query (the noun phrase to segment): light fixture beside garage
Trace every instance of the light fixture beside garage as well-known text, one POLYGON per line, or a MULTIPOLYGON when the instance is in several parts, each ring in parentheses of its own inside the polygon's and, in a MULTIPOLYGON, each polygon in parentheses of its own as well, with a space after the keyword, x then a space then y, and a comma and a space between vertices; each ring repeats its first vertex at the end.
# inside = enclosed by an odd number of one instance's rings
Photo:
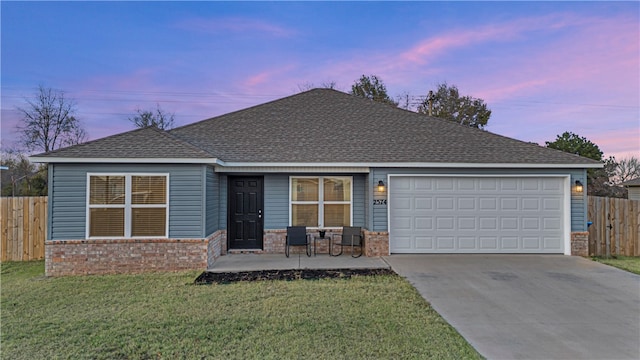
POLYGON ((379 180, 377 187, 378 188, 378 192, 384 192, 385 190, 385 185, 383 181, 384 180, 379 180))
POLYGON ((583 192, 583 184, 578 180, 576 180, 575 183, 575 188, 576 192, 581 193, 583 192))

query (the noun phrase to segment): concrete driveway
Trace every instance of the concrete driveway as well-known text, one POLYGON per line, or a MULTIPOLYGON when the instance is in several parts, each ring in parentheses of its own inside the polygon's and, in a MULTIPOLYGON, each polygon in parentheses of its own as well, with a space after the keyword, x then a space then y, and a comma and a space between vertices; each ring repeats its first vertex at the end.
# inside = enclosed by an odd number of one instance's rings
POLYGON ((426 300, 484 356, 489 359, 640 359, 640 276, 597 263, 585 258, 556 255, 393 255, 384 258, 396 272, 409 280, 426 300))

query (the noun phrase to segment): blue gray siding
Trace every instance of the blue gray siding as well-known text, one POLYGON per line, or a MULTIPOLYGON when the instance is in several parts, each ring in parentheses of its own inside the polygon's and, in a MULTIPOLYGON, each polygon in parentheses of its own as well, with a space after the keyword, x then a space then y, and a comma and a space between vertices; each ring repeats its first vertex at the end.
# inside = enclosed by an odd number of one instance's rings
MULTIPOLYGON (((575 193, 573 185, 576 180, 580 180, 583 184, 586 184, 586 171, 583 169, 484 169, 480 170, 474 169, 397 169, 380 168, 376 169, 372 169, 369 181, 369 186, 373 186, 380 179, 384 180, 387 187, 387 174, 435 174, 486 175, 556 175, 563 176, 570 175, 570 180, 572 192, 570 197, 571 201, 571 231, 586 231, 586 187, 584 193, 575 193)), ((371 207, 373 217, 369 221, 372 225, 372 231, 387 231, 388 223, 388 210, 387 205, 375 205, 371 207)), ((376 188, 374 187, 373 195, 375 199, 387 199, 387 193, 378 193, 376 188)))
POLYGON ((220 175, 219 180, 220 178, 219 187, 220 201, 218 205, 219 217, 218 216, 219 222, 219 228, 226 231, 228 222, 227 221, 227 212, 228 206, 227 202, 228 194, 228 179, 227 175, 220 175))
POLYGON ((152 164, 55 164, 49 167, 52 172, 49 193, 49 201, 51 208, 49 223, 50 230, 49 239, 54 240, 85 239, 86 225, 86 191, 87 173, 147 173, 169 173, 169 238, 199 238, 204 237, 204 175, 205 167, 201 165, 164 164, 160 165, 152 164))
POLYGON ((367 228, 366 219, 366 210, 368 202, 367 200, 368 196, 366 192, 367 186, 366 181, 368 176, 359 174, 357 175, 353 175, 353 226, 357 226, 367 228))
POLYGON ((264 229, 283 229, 287 227, 289 222, 289 176, 286 174, 274 174, 272 175, 265 175, 264 180, 264 229))
POLYGON ((220 193, 221 191, 219 177, 214 171, 213 167, 207 165, 206 170, 205 196, 206 202, 205 210, 206 216, 205 232, 206 236, 210 235, 219 229, 219 215, 220 193))

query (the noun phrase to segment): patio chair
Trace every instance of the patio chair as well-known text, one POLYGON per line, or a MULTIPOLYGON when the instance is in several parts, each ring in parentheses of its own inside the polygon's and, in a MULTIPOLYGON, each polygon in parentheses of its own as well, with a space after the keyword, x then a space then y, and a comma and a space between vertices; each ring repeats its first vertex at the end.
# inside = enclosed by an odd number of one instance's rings
POLYGON ((361 227, 343 227, 342 234, 334 234, 330 240, 329 251, 330 256, 338 256, 342 254, 345 246, 351 246, 351 256, 355 258, 362 256, 363 252, 363 238, 361 234, 361 227), (336 254, 333 253, 333 249, 334 245, 340 246, 340 252, 336 254), (356 255, 354 249, 355 247, 359 247, 360 251, 358 255, 356 255), (333 242, 336 236, 340 237, 338 241, 333 242))
POLYGON ((289 257, 289 246, 305 246, 307 256, 311 257, 311 243, 306 233, 306 226, 291 226, 287 228, 285 252, 286 257, 289 257))

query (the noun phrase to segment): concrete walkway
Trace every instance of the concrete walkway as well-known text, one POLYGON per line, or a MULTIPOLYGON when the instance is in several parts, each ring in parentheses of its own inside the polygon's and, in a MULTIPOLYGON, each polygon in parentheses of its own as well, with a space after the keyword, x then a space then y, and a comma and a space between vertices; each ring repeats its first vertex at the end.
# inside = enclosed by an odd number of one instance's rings
POLYGON ((232 272, 249 271, 272 270, 309 269, 381 269, 379 268, 389 269, 390 267, 381 257, 367 257, 353 258, 349 255, 343 255, 335 257, 331 257, 326 254, 320 254, 309 257, 304 254, 291 254, 289 258, 282 254, 233 254, 229 255, 221 256, 208 271, 213 272, 232 272))
POLYGON ((582 258, 569 256, 521 255, 393 255, 384 258, 396 272, 409 280, 426 300, 484 356, 489 359, 640 359, 640 276, 582 258))

